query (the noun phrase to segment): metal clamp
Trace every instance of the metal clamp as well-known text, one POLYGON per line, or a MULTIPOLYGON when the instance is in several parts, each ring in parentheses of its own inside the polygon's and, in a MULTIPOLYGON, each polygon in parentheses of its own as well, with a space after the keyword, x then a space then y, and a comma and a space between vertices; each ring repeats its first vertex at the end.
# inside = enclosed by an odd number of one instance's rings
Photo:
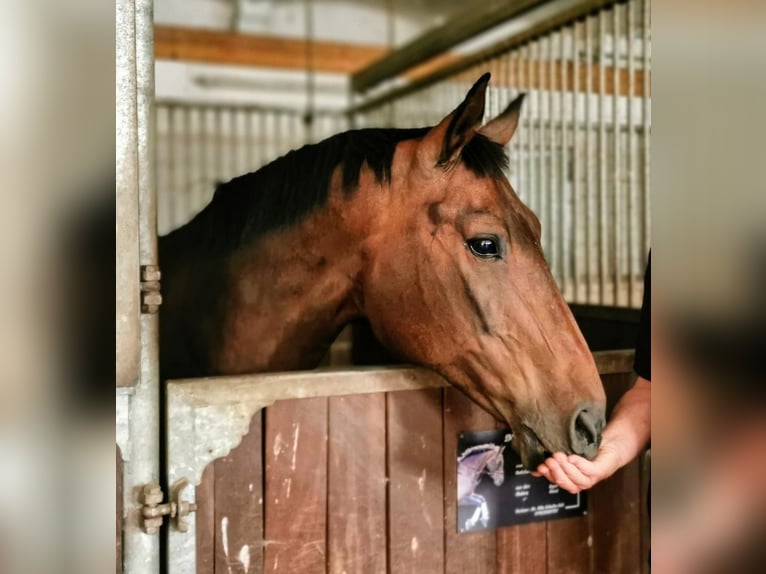
POLYGON ((148 534, 157 534, 164 521, 164 516, 169 516, 173 521, 177 530, 183 532, 188 532, 188 524, 183 518, 196 511, 198 506, 194 503, 187 502, 182 499, 182 493, 188 484, 187 478, 181 478, 171 488, 171 501, 163 502, 164 494, 160 486, 156 481, 144 486, 142 491, 143 497, 143 505, 141 510, 144 531, 148 534))
POLYGON ((160 291, 161 287, 160 284, 161 274, 159 266, 155 265, 143 265, 140 269, 141 309, 142 313, 149 314, 157 313, 162 302, 162 297, 160 291))

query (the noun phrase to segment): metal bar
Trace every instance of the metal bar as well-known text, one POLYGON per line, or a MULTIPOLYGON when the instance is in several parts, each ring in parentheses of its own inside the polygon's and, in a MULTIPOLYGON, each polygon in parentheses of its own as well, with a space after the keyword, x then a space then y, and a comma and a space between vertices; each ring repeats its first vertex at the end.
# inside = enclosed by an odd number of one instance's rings
POLYGON ((561 67, 561 88, 559 94, 559 103, 561 126, 560 180, 559 226, 559 271, 562 292, 566 298, 570 299, 566 258, 566 214, 567 196, 566 191, 567 169, 569 153, 568 144, 567 111, 566 107, 567 101, 566 95, 568 58, 567 53, 567 31, 571 28, 564 28, 561 33, 560 51, 561 67))
POLYGON ((224 108, 216 108, 214 111, 214 135, 213 140, 215 148, 215 161, 214 176, 216 185, 225 180, 224 153, 224 139, 223 128, 224 124, 223 119, 224 108))
POLYGON ((649 147, 650 139, 650 127, 651 99, 649 79, 650 59, 650 48, 651 0, 643 0, 642 27, 642 50, 643 78, 642 93, 643 155, 643 186, 642 193, 643 197, 642 210, 642 231, 643 259, 646 260, 650 247, 650 238, 649 234, 650 228, 650 153, 649 147))
POLYGON ((537 125, 536 129, 537 179, 537 185, 535 189, 535 193, 537 200, 537 207, 536 212, 542 223, 542 232, 541 241, 544 247, 546 243, 545 238, 547 229, 545 205, 545 180, 544 157, 543 108, 543 91, 544 87, 543 74, 543 38, 535 42, 536 52, 536 85, 535 96, 537 115, 536 114, 537 125))
POLYGON ((195 202, 197 206, 202 207, 209 198, 209 188, 205 158, 205 127, 204 123, 205 117, 203 108, 196 108, 196 151, 197 177, 195 181, 195 202))
POLYGON ((229 108, 229 130, 230 128, 229 140, 230 160, 230 170, 226 177, 234 177, 237 175, 241 174, 238 158, 239 149, 238 148, 238 136, 237 113, 236 108, 229 108))
POLYGON ((168 154, 167 158, 168 180, 168 187, 164 191, 166 198, 167 213, 165 218, 168 223, 168 228, 173 230, 177 225, 176 217, 179 189, 177 173, 178 171, 176 161, 177 161, 178 147, 176 121, 176 111, 175 107, 168 107, 168 154))
MULTIPOLYGON (((294 107, 256 104, 240 104, 238 103, 233 105, 229 102, 216 102, 185 100, 174 98, 164 97, 156 100, 156 105, 161 107, 166 106, 174 106, 179 108, 186 107, 204 107, 211 110, 220 109, 228 109, 235 108, 240 111, 263 112, 282 112, 298 114, 302 111, 294 107)), ((320 108, 314 111, 319 115, 342 115, 345 113, 334 108, 320 108)))
POLYGON ((116 263, 117 293, 116 291, 116 385, 120 387, 136 385, 139 377, 140 336, 139 249, 138 173, 135 30, 135 18, 134 3, 129 0, 119 0, 116 9, 116 202, 116 239, 118 256, 116 263))
MULTIPOLYGON (((535 183, 534 154, 533 148, 534 142, 534 116, 536 112, 533 95, 529 93, 529 105, 527 117, 527 166, 528 184, 526 192, 526 201, 530 209, 534 210, 534 206, 535 192, 534 187, 535 183)), ((525 47, 526 51, 526 73, 530 93, 533 89, 532 73, 532 47, 531 44, 525 47)))
POLYGON ((585 248, 585 283, 586 299, 588 303, 593 303, 592 290, 592 227, 593 227, 591 218, 592 210, 592 190, 593 186, 592 177, 593 165, 591 99, 592 89, 593 36, 592 19, 589 15, 585 21, 585 48, 586 52, 585 59, 586 63, 585 110, 585 192, 584 203, 585 215, 584 220, 585 230, 584 234, 585 248))
POLYGON ((599 302, 602 306, 606 304, 608 256, 607 229, 608 229, 607 218, 609 200, 607 193, 607 167, 605 115, 605 83, 604 48, 606 36, 606 12, 602 10, 598 13, 599 29, 599 62, 598 127, 599 171, 599 182, 598 186, 599 196, 599 264, 598 268, 599 282, 599 302))
POLYGON ((252 112, 245 111, 245 118, 246 126, 245 124, 246 140, 246 160, 245 167, 247 172, 255 171, 255 167, 254 163, 255 159, 255 138, 254 115, 252 112))
POLYGON ((443 24, 412 40, 394 52, 352 75, 350 84, 353 92, 361 92, 370 88, 442 53, 463 41, 470 39, 493 27, 522 14, 544 3, 544 0, 517 0, 513 2, 499 2, 495 0, 482 0, 479 4, 475 2, 443 24))
POLYGON ((426 76, 401 87, 393 89, 365 102, 351 107, 347 112, 351 114, 378 107, 386 102, 398 99, 441 80, 453 77, 472 67, 478 62, 494 56, 499 53, 520 47, 538 38, 547 33, 573 21, 589 13, 602 7, 613 4, 618 0, 582 0, 569 8, 540 18, 540 22, 530 22, 528 27, 508 38, 484 50, 479 51, 453 64, 447 65, 426 76))
POLYGON ((197 207, 193 195, 194 186, 193 182, 194 168, 194 163, 192 159, 193 148, 192 147, 191 122, 191 108, 186 107, 183 111, 183 135, 184 139, 183 170, 183 200, 184 205, 183 222, 187 220, 197 207))
MULTIPOLYGON (((124 570, 133 574, 155 573, 159 571, 159 538, 142 533, 140 522, 140 501, 136 500, 135 493, 139 486, 160 478, 159 404, 160 392, 158 365, 158 322, 156 314, 141 315, 141 346, 139 382, 129 402, 128 436, 130 444, 123 485, 124 505, 128 514, 124 531, 124 570)), ((135 2, 121 2, 123 9, 134 10, 135 48, 135 84, 138 182, 138 204, 139 258, 142 265, 157 265, 157 211, 154 162, 155 143, 153 28, 153 0, 135 0, 135 2)))
MULTIPOLYGON (((549 233, 548 240, 549 264, 553 274, 558 275, 556 271, 559 254, 557 248, 557 239, 558 221, 556 216, 557 196, 557 174, 555 165, 558 154, 556 149, 557 145, 557 134, 558 126, 554 109, 555 84, 554 47, 554 36, 550 35, 548 46, 548 114, 549 118, 548 133, 548 169, 549 173, 548 202, 549 215, 548 219, 549 233)), ((560 286, 561 277, 557 276, 556 279, 560 286)), ((559 30, 558 38, 560 41, 561 35, 559 30)))
POLYGON ((621 239, 623 223, 622 216, 621 155, 620 135, 618 130, 618 126, 620 122, 617 92, 619 83, 618 62, 618 51, 617 40, 619 33, 619 17, 618 10, 621 5, 617 4, 612 7, 612 50, 613 54, 612 61, 613 78, 615 89, 612 98, 612 110, 613 114, 612 121, 613 132, 614 184, 614 199, 613 232, 614 241, 613 256, 613 305, 620 306, 621 266, 621 260, 622 250, 621 239))
POLYGON ((628 243, 627 247, 628 255, 627 265, 628 269, 628 306, 635 307, 634 286, 635 279, 634 272, 634 253, 636 244, 635 237, 636 230, 635 223, 636 202, 635 193, 635 166, 634 162, 635 148, 635 138, 632 130, 634 123, 633 107, 635 90, 634 79, 632 75, 635 71, 633 45, 633 31, 634 25, 633 12, 635 2, 631 0, 625 5, 626 15, 626 32, 628 68, 628 95, 626 99, 628 132, 627 139, 628 151, 626 159, 626 170, 628 177, 628 208, 627 237, 628 243))
MULTIPOLYGON (((579 229, 581 217, 580 208, 580 181, 581 167, 578 123, 573 121, 573 184, 572 189, 573 199, 572 203, 573 207, 572 243, 573 247, 572 262, 572 274, 574 285, 573 301, 580 301, 581 281, 579 266, 580 251, 579 244, 579 229)), ((574 55, 573 70, 573 93, 572 98, 573 120, 579 116, 578 104, 579 96, 579 66, 580 62, 579 47, 580 42, 579 22, 575 21, 573 25, 573 51, 574 55)))

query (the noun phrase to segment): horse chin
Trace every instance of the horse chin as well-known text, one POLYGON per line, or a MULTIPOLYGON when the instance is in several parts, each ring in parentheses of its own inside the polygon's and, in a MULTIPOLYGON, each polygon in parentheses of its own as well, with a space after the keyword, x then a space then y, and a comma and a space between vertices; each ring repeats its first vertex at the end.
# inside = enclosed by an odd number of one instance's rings
POLYGON ((511 444, 513 449, 519 454, 523 466, 528 470, 535 470, 550 454, 535 433, 527 425, 523 425, 518 432, 514 432, 511 444))

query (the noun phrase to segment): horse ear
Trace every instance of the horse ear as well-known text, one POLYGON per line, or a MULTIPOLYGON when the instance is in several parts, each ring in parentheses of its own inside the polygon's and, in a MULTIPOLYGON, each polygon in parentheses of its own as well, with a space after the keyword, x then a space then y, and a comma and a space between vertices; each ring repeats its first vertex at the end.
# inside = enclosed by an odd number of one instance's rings
POLYGON ((481 76, 468 92, 463 102, 425 135, 418 147, 418 156, 429 167, 446 164, 456 159, 462 149, 477 132, 477 128, 481 125, 485 107, 485 93, 491 74, 488 72, 481 76))
POLYGON ((511 140, 517 128, 522 104, 525 97, 525 93, 522 93, 510 103, 504 111, 481 128, 479 132, 492 141, 504 146, 511 140))

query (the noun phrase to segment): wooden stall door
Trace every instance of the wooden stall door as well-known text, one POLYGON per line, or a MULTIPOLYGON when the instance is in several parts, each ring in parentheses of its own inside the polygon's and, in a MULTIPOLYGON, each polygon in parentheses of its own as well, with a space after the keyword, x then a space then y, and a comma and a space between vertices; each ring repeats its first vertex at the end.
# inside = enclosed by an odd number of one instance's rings
MULTIPOLYGON (((226 456, 209 465, 197 490, 197 574, 281 573, 286 574, 452 574, 559 574, 639 574, 646 560, 641 551, 641 488, 639 462, 633 463, 590 491, 588 515, 467 534, 457 534, 455 480, 458 436, 461 432, 494 429, 499 423, 456 390, 448 388, 280 401, 252 420, 249 434, 226 456)), ((603 376, 611 407, 633 381, 630 374, 603 376)))

